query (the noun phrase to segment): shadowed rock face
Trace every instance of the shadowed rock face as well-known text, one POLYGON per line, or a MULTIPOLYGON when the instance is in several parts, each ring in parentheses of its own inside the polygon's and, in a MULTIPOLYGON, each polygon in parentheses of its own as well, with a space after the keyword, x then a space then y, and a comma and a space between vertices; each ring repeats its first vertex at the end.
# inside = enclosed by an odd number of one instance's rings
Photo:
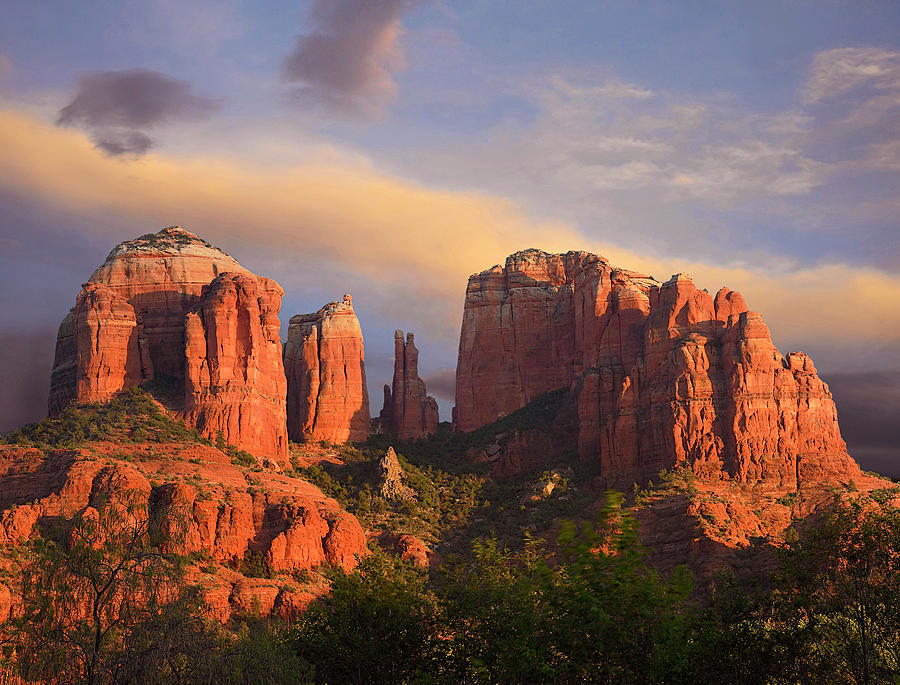
POLYGON ((80 402, 106 401, 121 390, 139 385, 144 377, 139 348, 142 330, 133 308, 128 302, 106 286, 89 282, 84 285, 74 307, 61 324, 57 348, 57 363, 53 371, 53 391, 51 395, 51 413, 57 413, 69 402, 63 402, 64 397, 77 397, 80 402))
POLYGON ((184 415, 205 434, 213 438, 220 430, 227 441, 258 456, 286 461, 287 449, 284 407, 286 390, 278 334, 278 313, 283 292, 276 282, 252 275, 227 254, 177 226, 119 244, 85 284, 75 306, 59 327, 48 409, 53 416, 70 404, 105 400, 124 389, 155 379, 169 379, 185 397, 184 415))
POLYGON ((284 366, 288 384, 287 407, 288 434, 293 441, 328 440, 335 443, 363 440, 368 436, 370 422, 364 363, 364 347, 362 333, 352 305, 352 299, 348 293, 342 301, 329 303, 316 313, 292 316, 289 323, 288 339, 284 347, 284 366))
POLYGON ((661 469, 688 463, 698 475, 795 484, 859 471, 840 436, 834 403, 826 385, 819 379, 811 360, 800 352, 783 357, 774 346, 760 314, 749 311, 740 294, 724 288, 714 297, 697 287, 682 273, 662 284, 645 275, 611 266, 606 259, 583 251, 556 255, 530 249, 510 256, 504 265, 469 277, 458 359, 455 419, 457 430, 469 431, 496 420, 550 391, 568 387, 576 399, 578 418, 578 448, 581 461, 598 463, 602 478, 611 483, 654 476, 661 469))
POLYGON ((418 376, 418 351, 415 345, 413 333, 408 333, 404 342, 403 330, 396 330, 395 335, 395 360, 392 387, 385 386, 384 405, 380 415, 383 431, 397 434, 399 438, 405 440, 421 438, 436 432, 439 420, 438 406, 435 399, 427 395, 427 391, 424 381, 418 376))

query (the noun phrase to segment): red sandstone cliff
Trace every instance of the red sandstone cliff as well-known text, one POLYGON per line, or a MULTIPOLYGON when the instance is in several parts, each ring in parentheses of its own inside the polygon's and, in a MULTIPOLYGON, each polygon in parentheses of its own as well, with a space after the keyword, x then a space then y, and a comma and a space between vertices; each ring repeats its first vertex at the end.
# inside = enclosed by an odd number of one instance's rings
POLYGON ((74 391, 82 402, 105 401, 123 389, 139 385, 143 377, 139 348, 142 326, 138 323, 133 307, 109 288, 100 284, 86 283, 78 297, 69 318, 76 357, 72 370, 74 377, 74 391))
POLYGON ((362 333, 352 305, 352 299, 348 293, 341 302, 332 302, 313 314, 296 315, 290 319, 288 337, 283 354, 285 372, 287 376, 287 416, 288 434, 293 441, 328 440, 336 443, 363 440, 368 436, 370 420, 364 363, 364 349, 362 333))
POLYGON ((287 448, 284 408, 286 390, 280 351, 277 316, 283 291, 273 280, 255 277, 227 254, 177 226, 119 244, 86 283, 73 309, 60 326, 51 381, 49 409, 53 416, 70 404, 108 399, 117 392, 149 380, 166 378, 185 391, 185 415, 209 436, 221 431, 227 441, 258 456, 286 460, 287 448), (216 278, 228 272, 232 286, 216 278), (192 327, 188 337, 186 320, 192 327), (215 294, 209 290, 216 281, 215 294))
POLYGON ((613 267, 606 259, 583 251, 555 255, 531 249, 511 255, 504 265, 469 277, 458 359, 455 419, 458 430, 470 431, 499 418, 550 391, 568 387, 576 400, 578 420, 578 448, 581 461, 598 463, 602 477, 609 482, 652 477, 660 470, 688 462, 699 476, 714 477, 728 475, 743 481, 774 480, 786 485, 859 472, 841 439, 833 399, 807 356, 796 352, 785 358, 776 350, 760 315, 749 311, 740 295, 723 288, 714 298, 682 274, 663 284, 641 274, 613 267))
POLYGON ((395 359, 392 386, 384 388, 384 405, 380 415, 383 431, 397 434, 400 439, 417 439, 435 433, 439 422, 438 406, 434 398, 428 396, 425 384, 418 374, 418 351, 415 345, 413 333, 408 333, 404 343, 403 331, 397 330, 395 334, 395 359))
POLYGON ((278 315, 284 290, 274 281, 245 274, 224 273, 205 287, 196 309, 185 316, 185 417, 207 437, 215 438, 219 432, 231 443, 254 454, 274 457, 283 463, 289 461, 286 416, 286 381, 283 368, 278 315))
MULTIPOLYGON (((122 359, 132 368, 141 365, 141 380, 150 380, 156 375, 168 376, 179 381, 184 377, 184 317, 198 302, 203 288, 222 272, 249 273, 230 256, 194 235, 178 227, 169 227, 158 232, 120 243, 92 275, 85 287, 90 290, 93 284, 105 285, 111 293, 129 304, 141 326, 137 347, 129 352, 138 359, 122 359)), ((76 387, 76 377, 91 365, 90 357, 92 350, 84 345, 84 340, 76 340, 72 317, 76 314, 74 309, 60 326, 51 384, 49 407, 52 416, 74 401, 79 402, 86 400, 76 387)))

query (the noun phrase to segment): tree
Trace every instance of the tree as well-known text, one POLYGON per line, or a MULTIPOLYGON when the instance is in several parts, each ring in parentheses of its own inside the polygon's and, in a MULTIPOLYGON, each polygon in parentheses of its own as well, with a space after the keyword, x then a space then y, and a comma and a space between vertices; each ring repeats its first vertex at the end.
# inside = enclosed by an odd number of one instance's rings
POLYGON ((168 516, 167 526, 161 526, 149 513, 145 496, 128 491, 84 510, 54 539, 42 537, 31 543, 30 560, 23 573, 23 611, 13 622, 19 668, 23 677, 50 683, 101 683, 152 682, 152 673, 165 671, 188 679, 193 666, 189 651, 199 643, 193 636, 204 632, 203 607, 198 590, 183 585, 183 568, 179 556, 161 551, 172 546, 172 521, 178 517, 168 516))
POLYGON ((646 567, 633 518, 622 509, 622 496, 611 492, 596 521, 579 526, 564 522, 556 552, 545 551, 538 542, 529 543, 518 554, 499 548, 494 540, 474 545, 474 560, 454 572, 444 593, 454 644, 452 651, 459 681, 471 682, 599 682, 622 683, 671 682, 670 674, 677 670, 686 640, 686 601, 692 585, 685 569, 678 569, 669 579, 646 567))
POLYGON ((784 551, 777 598, 782 630, 794 632, 798 644, 796 672, 810 674, 806 681, 844 682, 865 684, 896 681, 900 673, 900 512, 888 503, 861 497, 851 501, 837 500, 822 523, 806 531, 784 551))
POLYGON ((315 681, 336 684, 430 682, 438 666, 438 653, 441 643, 437 636, 438 621, 435 602, 426 588, 424 574, 409 565, 392 559, 381 553, 376 553, 361 562, 360 566, 351 573, 336 569, 331 572, 332 590, 330 595, 313 605, 299 618, 290 631, 289 641, 298 656, 315 667, 315 681))

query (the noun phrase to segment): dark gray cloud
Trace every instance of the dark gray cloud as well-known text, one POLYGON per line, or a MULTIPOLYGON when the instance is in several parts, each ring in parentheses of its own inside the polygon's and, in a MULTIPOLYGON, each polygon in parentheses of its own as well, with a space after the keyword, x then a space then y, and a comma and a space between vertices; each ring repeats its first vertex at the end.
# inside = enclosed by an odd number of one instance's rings
POLYGON ((106 131, 100 136, 95 136, 95 141, 98 147, 108 154, 113 156, 129 154, 138 155, 143 154, 154 145, 153 139, 141 131, 126 131, 106 131))
POLYGON ((842 435, 847 442, 850 453, 864 468, 877 471, 893 477, 900 477, 900 424, 896 410, 900 405, 900 371, 885 371, 883 372, 845 373, 829 374, 825 378, 835 398, 842 435))
POLYGON ((455 380, 456 370, 451 368, 439 369, 427 375, 423 378, 429 395, 451 402, 455 402, 455 380))
POLYGON ((48 326, 29 330, 7 330, 0 333, 0 413, 0 434, 29 423, 46 418, 50 376, 57 328, 48 326))
POLYGON ((312 33, 299 37, 294 50, 284 61, 282 75, 284 81, 301 85, 295 93, 297 100, 356 115, 370 115, 376 113, 396 92, 394 73, 403 66, 403 54, 398 42, 402 29, 399 19, 405 11, 418 4, 418 0, 315 0, 308 16, 314 28, 312 33))
POLYGON ((106 71, 89 74, 80 80, 75 98, 58 113, 57 125, 78 126, 89 131, 99 147, 110 155, 142 154, 155 144, 145 130, 169 122, 205 118, 221 108, 221 101, 191 93, 191 84, 145 68, 119 71, 106 71))

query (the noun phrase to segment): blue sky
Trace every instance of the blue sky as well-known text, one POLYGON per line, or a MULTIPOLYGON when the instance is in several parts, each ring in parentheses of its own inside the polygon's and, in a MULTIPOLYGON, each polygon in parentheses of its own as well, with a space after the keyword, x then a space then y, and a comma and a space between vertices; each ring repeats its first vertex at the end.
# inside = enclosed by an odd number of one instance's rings
POLYGON ((366 336, 370 392, 377 399, 390 373, 394 327, 415 331, 423 366, 448 418, 465 276, 499 262, 516 248, 589 249, 662 278, 683 269, 710 290, 726 285, 743 291, 751 307, 763 312, 782 351, 804 348, 837 390, 855 385, 841 423, 852 446, 900 464, 900 435, 887 424, 854 423, 869 386, 881 406, 900 408, 900 10, 898 2, 430 2, 409 0, 289 2, 139 0, 67 2, 5 0, 0 11, 0 140, 8 151, 0 176, 0 313, 6 397, 0 398, 0 430, 40 415, 54 328, 88 275, 115 243, 178 222, 225 248, 253 271, 278 279, 287 289, 282 320, 352 291, 366 336))

